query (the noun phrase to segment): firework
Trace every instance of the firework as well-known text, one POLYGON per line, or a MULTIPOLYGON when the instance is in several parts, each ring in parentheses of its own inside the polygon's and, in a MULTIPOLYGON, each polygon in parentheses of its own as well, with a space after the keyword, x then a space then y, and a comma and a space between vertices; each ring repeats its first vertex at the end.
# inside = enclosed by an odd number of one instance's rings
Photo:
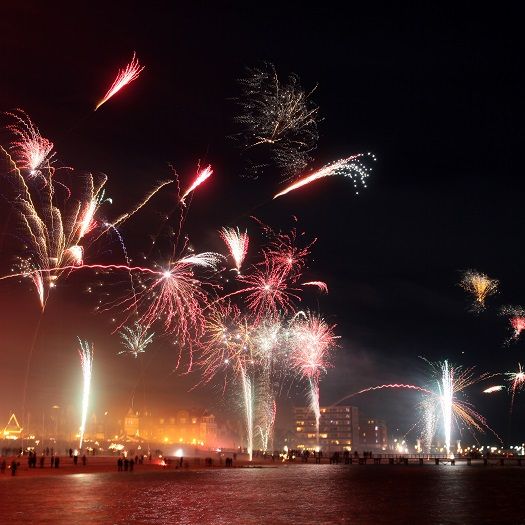
POLYGON ((144 353, 147 346, 152 342, 155 333, 148 334, 148 329, 137 322, 131 327, 125 326, 119 334, 121 338, 124 349, 118 352, 117 355, 128 353, 137 358, 139 353, 144 353))
POLYGON ((247 232, 241 233, 238 228, 229 228, 225 227, 220 230, 220 235, 227 246, 231 256, 235 263, 235 268, 239 273, 243 262, 247 254, 249 243, 249 238, 247 232))
POLYGON ((76 178, 76 185, 73 192, 57 179, 61 176, 48 163, 39 167, 39 180, 43 181, 42 185, 28 184, 16 163, 6 151, 1 147, 6 165, 6 174, 3 178, 6 189, 4 196, 11 205, 16 219, 17 237, 22 240, 24 253, 20 258, 26 261, 21 272, 33 276, 37 271, 46 279, 33 280, 42 305, 46 303, 50 287, 54 287, 62 272, 56 269, 71 264, 82 265, 83 249, 80 244, 83 237, 88 233, 93 221, 93 214, 100 202, 106 178, 102 176, 96 183, 91 175, 76 178), (33 270, 29 272, 25 271, 29 267, 33 270))
POLYGON ((525 373, 520 363, 518 363, 518 372, 510 372, 505 374, 510 382, 511 401, 510 410, 512 412, 515 394, 525 387, 525 373))
POLYGON ((525 328, 525 311, 522 307, 518 306, 505 306, 501 308, 500 313, 508 318, 513 331, 512 339, 517 340, 522 332, 525 328))
POLYGON ((47 139, 41 136, 39 130, 36 125, 32 123, 28 115, 22 109, 15 112, 8 113, 6 114, 14 119, 15 123, 7 126, 7 130, 12 133, 15 139, 11 143, 10 150, 16 160, 18 167, 22 170, 27 170, 31 176, 37 176, 40 172, 40 168, 44 166, 49 166, 55 153, 51 153, 53 148, 53 143, 47 139))
POLYGON ((432 395, 434 402, 438 401, 441 412, 445 446, 447 454, 451 453, 452 432, 454 421, 459 428, 459 421, 472 431, 483 432, 490 429, 499 440, 500 438, 488 425, 486 419, 476 411, 471 404, 458 398, 458 395, 463 394, 467 388, 492 376, 488 374, 474 375, 474 368, 469 368, 455 367, 446 360, 435 364, 429 362, 435 374, 435 384, 438 388, 432 395))
POLYGON ((326 283, 322 281, 312 281, 303 283, 302 282, 302 286, 312 286, 317 287, 320 291, 324 293, 328 293, 328 287, 326 283))
POLYGON ((290 282, 290 274, 286 269, 279 265, 275 265, 272 261, 267 259, 261 267, 253 267, 249 273, 238 276, 238 279, 245 287, 238 291, 237 294, 245 294, 245 298, 246 306, 257 320, 261 320, 264 317, 278 318, 280 312, 288 313, 293 310, 293 304, 295 300, 300 301, 300 297, 297 294, 298 289, 293 286, 293 282, 290 282))
POLYGON ((291 184, 278 193, 273 198, 275 199, 320 179, 331 176, 343 176, 351 179, 357 195, 360 186, 366 189, 366 181, 370 174, 371 168, 367 166, 364 160, 370 158, 375 161, 375 156, 369 153, 365 154, 357 154, 344 159, 339 160, 329 164, 307 176, 304 177, 291 184))
POLYGON ((504 385, 495 385, 493 386, 492 386, 483 390, 483 393, 488 394, 495 393, 493 392, 498 392, 504 389, 505 388, 504 385))
POLYGON ((473 309, 476 311, 482 311, 485 307, 485 302, 488 297, 496 293, 499 283, 497 280, 489 278, 487 275, 476 271, 468 270, 464 274, 460 282, 460 286, 474 297, 474 302, 473 309))
POLYGON ((95 111, 123 88, 138 78, 144 67, 140 65, 134 52, 131 62, 126 67, 126 68, 119 71, 113 83, 105 95, 98 103, 95 108, 95 111))
POLYGON ((80 434, 79 448, 82 449, 83 442, 86 425, 91 385, 91 381, 94 349, 92 344, 91 344, 86 341, 82 341, 79 337, 79 344, 80 346, 78 350, 80 356, 83 379, 82 402, 81 422, 79 435, 80 434))
POLYGON ((308 381, 309 387, 310 406, 316 418, 316 433, 317 443, 319 443, 319 427, 320 419, 319 396, 319 383, 321 374, 330 366, 329 359, 330 352, 335 348, 337 338, 334 334, 334 327, 327 324, 323 319, 316 315, 309 314, 306 319, 297 319, 293 327, 293 332, 291 356, 291 364, 298 374, 308 381))
POLYGON ((199 186, 204 182, 213 174, 213 170, 209 164, 205 169, 199 170, 195 179, 188 189, 184 193, 180 199, 180 202, 184 204, 185 198, 199 186))
POLYGON ((240 112, 236 119, 242 128, 237 137, 243 148, 251 153, 250 159, 252 164, 252 174, 257 176, 259 169, 272 163, 282 170, 286 179, 305 169, 311 159, 310 154, 316 147, 318 138, 317 125, 319 121, 318 108, 311 100, 311 93, 306 93, 301 87, 298 75, 291 74, 283 84, 279 79, 273 64, 266 64, 261 68, 250 69, 246 78, 240 80, 242 93, 238 100, 240 112), (251 160, 255 149, 262 155, 259 159, 251 160))

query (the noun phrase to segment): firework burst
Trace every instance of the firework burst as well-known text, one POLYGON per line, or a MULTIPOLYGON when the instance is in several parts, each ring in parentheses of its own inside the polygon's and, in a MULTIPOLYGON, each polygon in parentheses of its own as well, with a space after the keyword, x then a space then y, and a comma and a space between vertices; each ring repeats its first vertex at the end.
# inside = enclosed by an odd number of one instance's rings
POLYGON ((518 371, 505 373, 506 377, 510 384, 509 389, 511 393, 511 405, 510 409, 512 413, 512 410, 516 393, 522 390, 525 386, 525 373, 520 363, 518 363, 518 371))
POLYGON ((199 186, 209 178, 213 174, 213 170, 209 164, 207 167, 198 171, 196 177, 193 182, 184 193, 180 199, 180 201, 183 205, 185 202, 185 198, 199 186))
POLYGON ((144 67, 140 65, 134 52, 131 62, 123 69, 119 71, 112 85, 104 96, 97 104, 95 108, 95 111, 105 103, 123 88, 138 78, 144 67))
POLYGON ((336 161, 325 166, 319 170, 294 182, 276 194, 273 198, 275 199, 309 184, 320 179, 332 176, 342 176, 352 180, 357 195, 359 192, 359 187, 367 188, 366 183, 372 169, 364 161, 371 158, 375 162, 375 156, 370 153, 366 154, 358 154, 342 159, 336 161))
POLYGON ((35 176, 41 173, 40 168, 49 166, 55 154, 56 153, 52 153, 53 147, 53 143, 46 138, 42 137, 37 127, 23 110, 18 110, 15 112, 10 112, 6 114, 15 120, 14 124, 8 125, 7 130, 11 132, 15 139, 12 141, 9 149, 16 160, 18 167, 22 170, 27 170, 30 176, 35 176))
POLYGON ((117 355, 125 354, 127 353, 131 355, 136 359, 140 353, 144 353, 148 345, 153 341, 154 333, 148 334, 148 328, 137 322, 132 326, 134 327, 125 326, 119 334, 121 338, 124 349, 118 352, 117 355))
POLYGON ((242 93, 238 100, 240 111, 236 118, 242 129, 237 137, 243 148, 250 153, 251 173, 254 177, 271 163, 281 169, 286 179, 305 169, 311 159, 310 154, 316 147, 318 138, 317 125, 319 121, 318 108, 311 100, 312 92, 308 93, 302 89, 297 75, 291 74, 285 82, 281 82, 273 65, 267 64, 260 68, 249 69, 247 76, 239 81, 242 88, 242 93), (261 155, 254 161, 253 156, 257 150, 261 155))
POLYGON ((509 320, 510 325, 513 331, 511 339, 516 340, 520 337, 521 332, 525 329, 525 311, 522 307, 518 306, 503 306, 500 311, 501 315, 506 316, 509 320))
POLYGON ((297 371, 298 375, 308 381, 309 387, 310 406, 316 418, 316 425, 317 443, 319 440, 320 409, 319 404, 319 383, 321 374, 325 372, 330 365, 329 358, 331 351, 335 348, 337 336, 334 335, 334 325, 330 326, 320 317, 314 314, 309 314, 304 319, 298 317, 293 326, 292 346, 290 358, 292 367, 297 371))
POLYGON ((238 228, 229 228, 225 227, 220 230, 220 235, 228 248, 230 254, 235 264, 235 269, 239 272, 248 251, 249 239, 247 232, 241 233, 238 228))
POLYGON ((478 312, 485 309, 485 302, 488 297, 496 293, 499 284, 498 280, 492 279, 482 273, 476 271, 468 270, 464 274, 459 284, 466 291, 471 294, 474 298, 473 310, 478 312))

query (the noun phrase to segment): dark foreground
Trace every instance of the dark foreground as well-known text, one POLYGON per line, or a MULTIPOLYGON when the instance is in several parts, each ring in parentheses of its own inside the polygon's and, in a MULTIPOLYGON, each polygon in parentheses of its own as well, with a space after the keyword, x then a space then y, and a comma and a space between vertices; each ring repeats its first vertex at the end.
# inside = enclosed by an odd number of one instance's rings
POLYGON ((366 466, 295 464, 274 467, 252 468, 83 473, 58 476, 17 477, 6 479, 0 485, 0 523, 97 524, 277 524, 281 523, 422 524, 525 524, 525 512, 521 503, 525 488, 525 468, 488 466, 400 466, 396 465, 366 466))

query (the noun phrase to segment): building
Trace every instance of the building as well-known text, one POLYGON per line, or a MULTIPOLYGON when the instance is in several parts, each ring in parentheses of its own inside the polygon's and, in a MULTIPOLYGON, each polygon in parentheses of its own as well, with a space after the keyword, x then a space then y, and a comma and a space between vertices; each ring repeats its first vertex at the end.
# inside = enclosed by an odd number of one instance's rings
POLYGON ((217 427, 215 416, 206 411, 192 412, 185 410, 179 410, 173 415, 154 416, 151 412, 141 413, 130 408, 124 419, 123 432, 124 437, 129 440, 144 440, 154 443, 177 444, 190 444, 207 447, 215 447, 217 442, 217 427))
POLYGON ((295 448, 313 450, 318 447, 323 451, 338 450, 356 450, 359 446, 359 413, 357 407, 349 406, 336 406, 332 407, 320 407, 319 441, 317 437, 316 418, 310 407, 294 407, 295 425, 295 448))
POLYGON ((359 424, 360 428, 359 437, 360 444, 362 449, 371 451, 376 450, 387 450, 388 446, 387 437, 387 432, 386 423, 382 420, 368 418, 362 415, 359 424))

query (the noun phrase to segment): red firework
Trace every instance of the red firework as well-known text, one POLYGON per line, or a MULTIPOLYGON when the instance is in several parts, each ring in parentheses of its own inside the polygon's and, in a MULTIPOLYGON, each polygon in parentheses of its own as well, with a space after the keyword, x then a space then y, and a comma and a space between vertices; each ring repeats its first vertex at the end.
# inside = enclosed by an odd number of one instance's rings
POLYGON ((126 67, 126 68, 119 71, 113 83, 105 95, 98 103, 95 108, 95 111, 112 97, 124 87, 137 79, 144 67, 140 65, 134 52, 131 62, 126 67))
POLYGON ((186 197, 199 186, 204 182, 213 174, 213 170, 210 164, 205 169, 199 170, 195 179, 188 189, 185 192, 180 199, 180 203, 184 203, 186 197))

